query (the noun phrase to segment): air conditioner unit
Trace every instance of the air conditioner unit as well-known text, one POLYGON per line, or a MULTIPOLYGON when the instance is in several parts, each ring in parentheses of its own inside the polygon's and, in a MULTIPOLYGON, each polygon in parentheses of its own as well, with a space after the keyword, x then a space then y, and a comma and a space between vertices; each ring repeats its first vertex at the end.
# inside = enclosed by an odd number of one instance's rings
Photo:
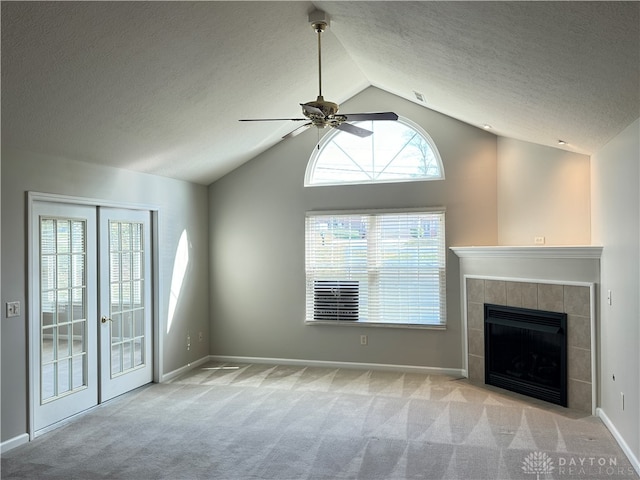
POLYGON ((336 280, 314 280, 314 320, 345 321, 357 321, 359 317, 359 281, 336 280))

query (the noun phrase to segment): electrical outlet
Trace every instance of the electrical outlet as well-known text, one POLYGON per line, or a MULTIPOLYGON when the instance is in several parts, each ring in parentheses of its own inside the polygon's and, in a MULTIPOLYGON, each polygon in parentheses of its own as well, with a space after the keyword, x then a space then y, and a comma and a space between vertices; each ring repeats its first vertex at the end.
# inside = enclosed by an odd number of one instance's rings
POLYGON ((360 344, 364 346, 368 345, 368 336, 366 335, 361 335, 360 338, 360 344))
POLYGON ((612 306, 612 293, 610 289, 608 290, 607 291, 607 301, 608 305, 612 306))
POLYGON ((14 301, 10 302, 6 302, 6 317, 8 318, 13 317, 20 316, 21 310, 21 305, 19 301, 14 301))
POLYGON ((545 237, 543 236, 538 236, 534 237, 534 244, 537 245, 544 245, 545 243, 545 237))
POLYGON ((187 332, 186 342, 187 344, 186 346, 188 351, 190 350, 191 344, 191 339, 190 334, 191 333, 187 332))
POLYGON ((203 332, 201 331, 199 332, 198 333, 198 340, 199 342, 203 342, 204 336, 203 337, 203 332))

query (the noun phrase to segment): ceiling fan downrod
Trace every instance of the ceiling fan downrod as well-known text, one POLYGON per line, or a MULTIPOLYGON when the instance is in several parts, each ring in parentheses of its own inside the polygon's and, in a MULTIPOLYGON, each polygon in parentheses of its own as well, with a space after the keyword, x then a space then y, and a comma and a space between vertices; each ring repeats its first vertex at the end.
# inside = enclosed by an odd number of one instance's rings
POLYGON ((311 25, 314 30, 317 34, 318 44, 318 62, 319 84, 319 98, 323 97, 322 96, 322 73, 321 50, 321 36, 327 27, 327 23, 324 21, 314 21, 311 25))

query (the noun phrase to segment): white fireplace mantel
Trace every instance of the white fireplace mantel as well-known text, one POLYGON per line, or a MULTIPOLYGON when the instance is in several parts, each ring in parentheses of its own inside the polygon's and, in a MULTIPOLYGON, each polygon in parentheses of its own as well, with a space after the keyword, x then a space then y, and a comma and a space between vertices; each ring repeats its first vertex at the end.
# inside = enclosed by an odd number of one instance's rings
POLYGON ((601 257, 603 246, 580 246, 569 245, 565 246, 469 246, 449 247, 459 258, 520 258, 543 259, 598 259, 601 257))

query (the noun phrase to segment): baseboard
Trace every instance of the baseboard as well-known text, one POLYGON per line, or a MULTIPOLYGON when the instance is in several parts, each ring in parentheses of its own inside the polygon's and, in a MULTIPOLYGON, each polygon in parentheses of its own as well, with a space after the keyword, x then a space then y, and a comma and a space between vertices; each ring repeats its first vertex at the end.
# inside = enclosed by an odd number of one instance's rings
POLYGON ((161 375, 160 379, 160 383, 166 382, 171 380, 186 372, 187 372, 205 363, 210 360, 210 356, 206 356, 202 358, 193 362, 191 362, 186 365, 168 373, 161 375))
POLYGON ((210 355, 208 360, 221 362, 240 363, 305 366, 332 368, 342 368, 374 370, 404 372, 430 374, 447 375, 457 377, 466 377, 466 372, 462 369, 435 367, 404 365, 351 362, 324 361, 316 360, 294 359, 259 357, 230 356, 220 355, 210 355))
POLYGON ((29 442, 29 435, 26 433, 24 433, 6 441, 0 443, 0 453, 5 453, 17 447, 29 442))
POLYGON ((596 408, 596 415, 600 418, 617 442, 629 460, 636 472, 640 475, 640 462, 634 453, 624 439, 613 423, 606 414, 601 408, 596 408))

